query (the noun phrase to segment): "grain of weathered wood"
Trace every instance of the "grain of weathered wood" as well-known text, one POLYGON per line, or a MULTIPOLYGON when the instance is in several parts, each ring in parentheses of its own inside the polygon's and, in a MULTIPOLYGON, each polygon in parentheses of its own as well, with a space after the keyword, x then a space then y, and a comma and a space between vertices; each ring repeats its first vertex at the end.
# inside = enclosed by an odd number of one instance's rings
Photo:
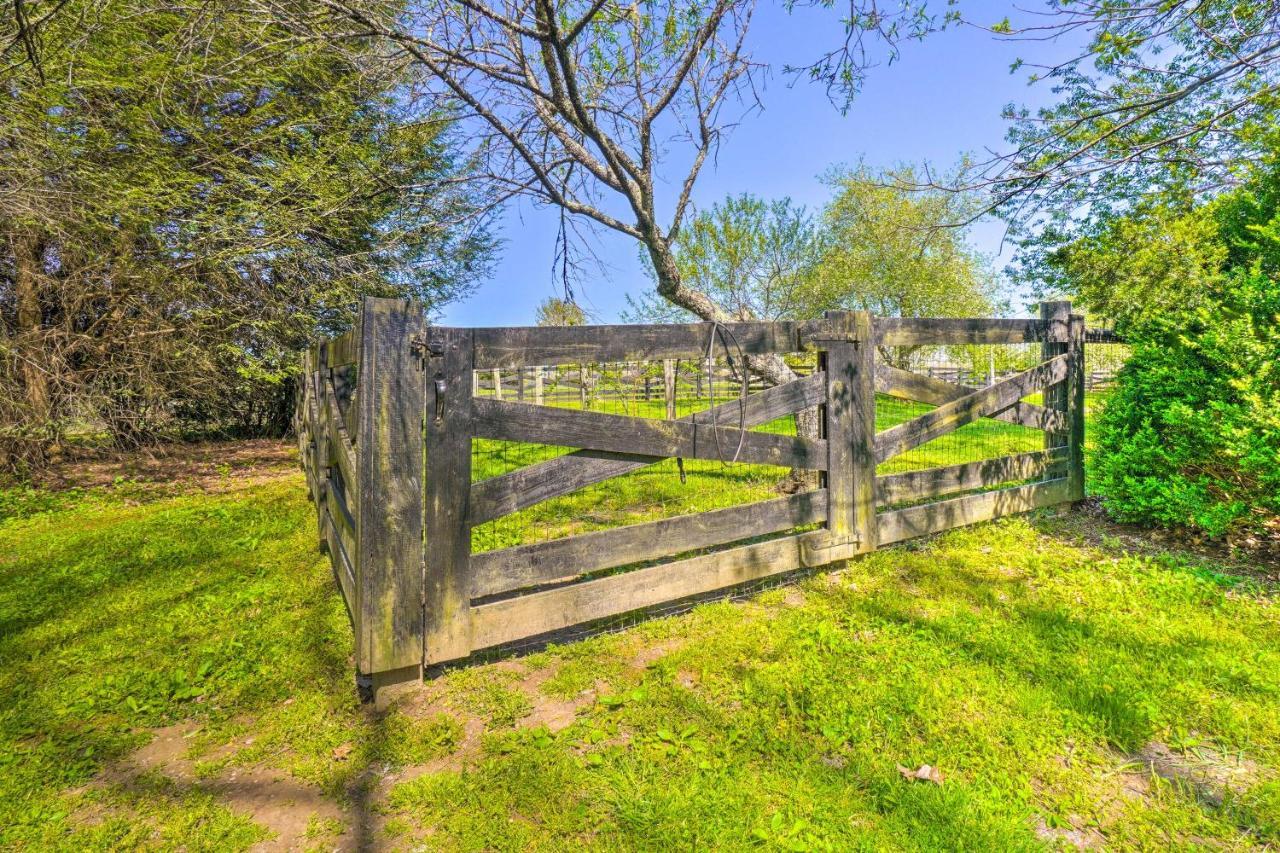
MULTIPOLYGON (((1042 321, 1047 329, 1042 345, 1042 361, 1062 356, 1068 352, 1069 323, 1071 302, 1067 301, 1042 302, 1040 306, 1042 321)), ((1059 380, 1044 386, 1043 403, 1045 408, 1063 413, 1064 421, 1062 429, 1047 431, 1044 438, 1046 450, 1067 445, 1068 440, 1069 424, 1066 420, 1067 414, 1067 396, 1066 371, 1059 380)))
POLYGON ((882 513, 878 517, 880 544, 884 545, 957 527, 1064 502, 1069 499, 1070 487, 1066 477, 1032 484, 976 494, 882 513))
POLYGON ((879 433, 875 441, 877 461, 882 462, 922 444, 937 438, 979 418, 1012 406, 1028 394, 1064 379, 1067 372, 1066 356, 1059 356, 1036 367, 988 387, 940 406, 920 416, 879 433))
POLYGON ((677 416, 676 409, 676 361, 672 359, 663 360, 664 395, 666 418, 670 420, 675 420, 677 416))
MULTIPOLYGON (((534 364, 567 364, 659 360, 671 358, 693 358, 705 355, 711 330, 710 323, 689 324, 621 325, 602 326, 478 328, 474 330, 477 368, 506 368, 534 364)), ((748 354, 786 353, 803 349, 802 334, 804 324, 792 322, 756 322, 725 324, 748 354)))
POLYGON ((827 397, 825 410, 828 451, 827 483, 830 494, 828 528, 835 542, 858 544, 859 550, 867 551, 875 549, 874 504, 875 459, 874 452, 874 365, 870 315, 865 312, 833 312, 826 313, 826 318, 846 331, 842 339, 817 342, 825 351, 827 397))
MULTIPOLYGON (((654 458, 619 454, 604 454, 594 451, 579 451, 473 484, 471 492, 470 520, 473 525, 496 519, 538 503, 629 472, 653 463, 654 458)), ((747 427, 758 426, 787 414, 819 404, 825 396, 825 376, 819 372, 750 396, 742 405, 742 417, 747 427)), ((740 401, 734 400, 708 410, 681 418, 676 422, 710 423, 713 412, 718 423, 738 423, 740 401)))
POLYGON ((473 344, 470 330, 433 328, 429 336, 439 354, 428 359, 425 376, 426 468, 425 644, 422 658, 428 665, 467 656, 471 652, 470 621, 470 529, 467 521, 470 490, 473 407, 482 402, 529 411, 542 411, 538 407, 471 397, 466 379, 473 370, 473 344))
POLYGON ((1083 315, 1072 315, 1069 320, 1068 341, 1068 353, 1067 407, 1066 414, 1068 422, 1067 445, 1069 453, 1068 476, 1071 483, 1071 500, 1083 500, 1085 496, 1084 453, 1085 421, 1085 325, 1083 315))
POLYGON ((405 300, 366 298, 362 306, 359 379, 359 433, 356 445, 359 500, 356 509, 358 552, 356 556, 357 592, 357 667, 366 675, 421 665, 423 636, 422 583, 423 504, 422 371, 412 340, 425 334, 426 324, 420 308, 405 300))
POLYGON ((747 545, 705 555, 473 607, 472 612, 474 646, 479 649, 552 632, 574 625, 741 584, 768 576, 827 563, 854 555, 853 546, 832 547, 826 530, 821 530, 747 545))
POLYGON ((680 456, 688 459, 731 460, 741 440, 738 462, 822 470, 828 465, 826 441, 787 435, 739 430, 735 427, 679 420, 670 421, 550 407, 526 406, 516 403, 480 398, 473 402, 473 430, 476 437, 518 442, 527 442, 660 458, 680 456))
MULTIPOLYGON (((939 405, 951 402, 981 389, 974 387, 952 383, 900 369, 886 364, 879 364, 876 369, 876 391, 896 397, 934 405, 939 405)), ((989 415, 993 419, 1043 430, 1065 429, 1066 423, 1063 413, 1025 402, 1019 402, 1008 409, 989 415)))
POLYGON ((335 581, 338 587, 351 624, 354 631, 356 624, 354 605, 356 593, 355 571, 351 558, 345 549, 332 516, 326 508, 320 511, 320 520, 328 545, 326 549, 335 581))
POLYGON ((323 344, 326 354, 326 363, 329 369, 335 369, 354 364, 358 361, 359 345, 359 329, 352 329, 327 341, 323 344))
POLYGON ((339 469, 346 481, 354 490, 359 481, 356 457, 349 434, 336 402, 333 385, 330 381, 325 388, 325 402, 327 422, 325 431, 330 444, 329 457, 334 465, 339 469))
POLYGON ((1067 454, 1063 448, 1049 451, 1037 451, 948 466, 877 477, 876 500, 880 506, 928 499, 954 492, 994 486, 1007 482, 1038 477, 1067 461, 1067 454))
POLYGON ((784 531, 826 519, 827 491, 819 490, 766 501, 588 533, 565 538, 471 555, 472 598, 481 598, 611 568, 784 531))
POLYGON ((884 346, 987 344, 1000 344, 1041 341, 1044 327, 1041 322, 1033 319, 937 318, 876 318, 874 323, 877 345, 884 346))

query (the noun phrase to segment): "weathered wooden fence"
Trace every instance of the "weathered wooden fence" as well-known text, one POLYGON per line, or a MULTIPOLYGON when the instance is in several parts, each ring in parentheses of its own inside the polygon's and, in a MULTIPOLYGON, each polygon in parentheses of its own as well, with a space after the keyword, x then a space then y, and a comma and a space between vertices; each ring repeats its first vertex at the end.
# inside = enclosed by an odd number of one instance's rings
POLYGON ((368 299, 355 330, 309 349, 296 417, 301 459, 318 516, 321 537, 354 627, 357 669, 375 688, 422 677, 423 667, 622 614, 844 559, 905 539, 1083 497, 1085 324, 1065 302, 1046 303, 1034 319, 901 319, 838 311, 808 322, 538 328, 447 328, 428 325, 421 312, 405 301, 368 299), (731 454, 736 461, 818 471, 814 488, 774 499, 472 554, 471 527, 671 457, 722 460, 731 454), (645 418, 533 402, 530 393, 482 395, 479 377, 550 366, 704 359, 718 335, 749 358, 817 351, 817 371, 683 417, 645 418), (877 352, 894 346, 1040 343, 1040 364, 983 388, 967 387, 877 363, 877 352), (985 417, 1045 431, 1041 450, 877 477, 877 465, 985 417), (573 447, 575 451, 472 483, 473 438, 573 447), (932 405, 927 413, 877 433, 875 425, 877 393, 932 405), (751 429, 816 406, 822 429, 817 436, 785 435, 751 429), (1042 391, 1043 406, 1025 401, 1042 391))

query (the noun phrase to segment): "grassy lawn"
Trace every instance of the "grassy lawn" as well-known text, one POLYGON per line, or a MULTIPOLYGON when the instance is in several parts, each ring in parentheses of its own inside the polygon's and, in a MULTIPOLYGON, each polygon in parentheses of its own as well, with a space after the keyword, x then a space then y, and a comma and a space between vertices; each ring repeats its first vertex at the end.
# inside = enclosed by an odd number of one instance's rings
MULTIPOLYGON (((407 694, 382 717, 359 705, 352 682, 350 630, 317 541, 300 474, 275 468, 260 475, 158 490, 127 482, 77 493, 0 491, 0 846, 18 849, 243 849, 265 841, 302 850, 368 847, 487 850, 599 848, 926 849, 1036 849, 1092 845, 1144 850, 1211 845, 1247 850, 1280 843, 1280 614, 1273 583, 1075 513, 1005 520, 892 549, 738 603, 722 602, 521 658, 458 668, 407 694)), ((769 488, 744 476, 742 489, 769 488)))

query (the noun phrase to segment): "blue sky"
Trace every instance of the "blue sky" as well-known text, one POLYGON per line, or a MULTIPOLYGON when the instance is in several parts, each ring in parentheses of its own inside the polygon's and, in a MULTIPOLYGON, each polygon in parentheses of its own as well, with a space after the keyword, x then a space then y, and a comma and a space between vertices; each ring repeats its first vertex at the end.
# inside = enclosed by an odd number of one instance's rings
MULTIPOLYGON (((830 104, 823 87, 782 74, 782 65, 807 61, 840 36, 833 10, 800 9, 789 15, 775 2, 762 0, 751 31, 754 57, 774 67, 762 92, 764 109, 747 117, 722 143, 717 162, 706 165, 694 192, 694 203, 705 208, 728 194, 749 192, 765 197, 788 196, 817 210, 829 197, 820 177, 830 166, 863 160, 873 167, 925 161, 944 169, 956 163, 963 153, 1003 148, 1006 125, 1000 112, 1007 103, 1038 105, 1053 97, 1046 85, 1028 86, 1026 70, 1011 74, 1008 67, 1019 56, 1036 59, 1064 52, 1064 45, 1012 43, 964 25, 904 46, 899 61, 872 69, 864 89, 845 116, 830 104)), ((532 324, 537 303, 561 292, 552 271, 557 213, 522 201, 511 205, 500 219, 501 255, 492 274, 472 297, 444 309, 442 322, 470 327, 532 324)), ((595 322, 616 322, 628 294, 651 288, 633 239, 602 230, 594 248, 606 269, 576 284, 576 295, 595 322)), ((965 2, 960 9, 970 20, 992 24, 1015 12, 1009 3, 965 2)), ((969 238, 982 252, 997 254, 1004 229, 999 222, 982 222, 973 227, 969 238)), ((1008 248, 996 261, 1002 266, 1009 258, 1008 248)), ((677 181, 683 172, 677 168, 670 173, 677 181)))

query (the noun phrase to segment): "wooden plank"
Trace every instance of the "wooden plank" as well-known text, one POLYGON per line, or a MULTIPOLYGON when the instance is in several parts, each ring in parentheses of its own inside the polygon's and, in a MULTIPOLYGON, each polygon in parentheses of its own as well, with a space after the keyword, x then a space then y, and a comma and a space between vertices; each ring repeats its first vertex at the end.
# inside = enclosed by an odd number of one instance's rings
MULTIPOLYGON (((1042 302, 1040 306, 1042 321, 1046 326, 1046 334, 1042 349, 1042 361, 1066 355, 1068 348, 1070 301, 1042 302)), ((1060 379, 1044 386, 1043 403, 1045 408, 1063 413, 1064 421, 1062 428, 1046 432, 1044 439, 1046 450, 1068 445, 1068 426, 1066 422, 1067 400, 1066 371, 1060 379)))
POLYGON ((327 497, 326 518, 331 535, 330 553, 341 552, 344 569, 343 575, 339 579, 342 585, 344 596, 354 605, 355 600, 356 578, 353 557, 357 552, 357 543, 355 530, 350 525, 353 519, 346 506, 343 505, 337 491, 331 488, 327 497))
POLYGON ((330 445, 329 457, 337 466, 346 482, 355 490, 359 481, 355 452, 337 403, 332 382, 328 380, 325 387, 325 408, 327 420, 326 432, 330 445))
MULTIPOLYGON (((653 463, 653 458, 601 453, 594 451, 579 451, 472 484, 469 521, 474 525, 495 519, 541 502, 629 472, 653 463)), ((743 405, 742 416, 747 428, 764 424, 790 413, 819 404, 825 398, 825 376, 819 371, 808 376, 749 396, 743 405)), ((704 411, 683 417, 680 421, 709 422, 714 411, 717 421, 738 423, 739 401, 733 400, 704 411)))
POLYGON ((358 483, 356 510, 358 548, 357 559, 357 668, 365 675, 421 665, 423 642, 423 513, 422 486, 423 452, 422 422, 424 389, 419 359, 411 342, 427 331, 423 310, 406 300, 366 298, 362 306, 358 406, 359 437, 356 443, 358 483))
POLYGON ((326 352, 326 364, 328 368, 333 369, 357 363, 359 354, 359 329, 353 329, 326 341, 323 345, 326 352))
MULTIPOLYGON (((876 390, 887 395, 935 405, 945 404, 961 398, 981 389, 952 383, 907 371, 885 364, 879 364, 876 369, 876 390)), ((1009 409, 989 415, 994 419, 1042 430, 1059 429, 1066 427, 1063 414, 1031 403, 1019 402, 1009 409)))
POLYGON ((937 438, 979 418, 1012 406, 1029 393, 1061 381, 1067 374, 1066 356, 1061 356, 1008 379, 938 407, 925 414, 879 433, 875 442, 877 462, 882 462, 922 444, 937 438))
POLYGON ((995 486, 1005 482, 1027 479, 1040 476, 1067 461, 1065 449, 1043 450, 954 465, 877 477, 876 500, 880 506, 927 499, 954 492, 995 486))
POLYGON ((1083 315, 1072 315, 1069 322, 1068 337, 1068 356, 1067 407, 1066 414, 1068 422, 1067 441, 1069 460, 1068 467, 1072 500, 1083 500, 1085 496, 1084 450, 1085 428, 1085 328, 1083 315))
MULTIPOLYGON (((478 369, 515 367, 538 364, 544 365, 640 361, 705 357, 712 326, 708 323, 592 326, 478 328, 474 330, 475 364, 478 369)), ((783 321, 724 324, 748 355, 795 352, 803 349, 802 333, 809 334, 816 325, 783 321)))
POLYGON ((1112 329, 1094 328, 1085 330, 1085 343, 1112 344, 1126 345, 1129 341, 1112 329))
POLYGON ((987 492, 880 513, 878 517, 880 545, 884 545, 953 528, 1060 503, 1070 500, 1069 482, 1065 477, 1021 486, 987 492))
POLYGON ((888 346, 987 344, 1001 344, 1041 341, 1044 327, 1040 321, 1031 319, 941 318, 876 318, 874 322, 877 346, 888 346))
POLYGON ((875 463, 874 448, 875 394, 873 384, 874 362, 870 315, 865 312, 827 312, 826 317, 848 329, 846 339, 822 342, 828 379, 825 419, 828 454, 827 482, 830 493, 828 528, 834 541, 857 544, 861 552, 875 549, 874 504, 875 463))
POLYGON ((787 435, 739 430, 735 427, 680 420, 671 421, 551 407, 539 407, 483 398, 473 401, 472 431, 476 437, 518 442, 536 443, 626 454, 631 457, 676 457, 730 461, 741 441, 738 461, 753 464, 766 464, 792 468, 825 469, 827 464, 826 441, 787 435))
POLYGON ((474 645, 478 649, 499 645, 519 639, 541 635, 575 625, 740 584, 769 576, 847 558, 855 552, 852 546, 831 547, 827 531, 821 530, 752 544, 674 562, 472 607, 474 645))
POLYGON ((322 528, 329 544, 328 551, 332 571, 354 630, 355 624, 355 600, 356 591, 355 572, 352 562, 338 533, 337 527, 331 515, 325 508, 320 513, 322 528))
POLYGON ((784 531, 823 520, 827 511, 827 491, 819 490, 766 501, 594 532, 538 543, 471 555, 472 582, 471 597, 479 598, 577 576, 619 566, 784 531))
POLYGON ((473 370, 473 344, 470 330, 433 328, 429 333, 434 353, 427 361, 426 382, 426 469, 425 636, 422 661, 429 664, 466 657, 471 651, 469 606, 470 594, 469 562, 470 530, 467 519, 471 471, 471 428, 473 406, 483 402, 536 412, 542 409, 517 403, 504 403, 470 396, 467 379, 473 370))

